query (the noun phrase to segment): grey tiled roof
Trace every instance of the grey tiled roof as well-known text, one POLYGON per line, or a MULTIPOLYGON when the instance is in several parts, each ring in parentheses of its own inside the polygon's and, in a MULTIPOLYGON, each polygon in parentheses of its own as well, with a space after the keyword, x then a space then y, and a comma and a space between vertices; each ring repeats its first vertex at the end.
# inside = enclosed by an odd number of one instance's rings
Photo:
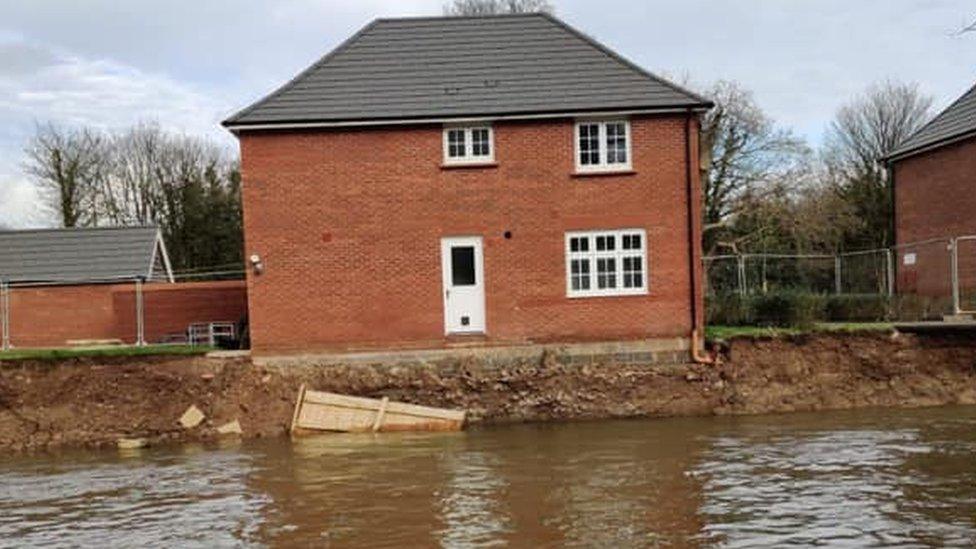
MULTIPOLYGON (((0 280, 12 282, 65 282, 98 281, 151 276, 152 271, 158 271, 153 263, 159 230, 155 227, 127 227, 123 228, 88 228, 0 231, 0 280)), ((163 278, 167 278, 170 273, 164 271, 163 278)))
POLYGON ((708 107, 710 102, 647 72, 547 13, 502 16, 377 19, 275 92, 224 121, 227 127, 254 124, 329 122, 354 122, 495 115, 513 115, 629 109, 652 109, 708 107))
POLYGON ((976 86, 974 86, 905 141, 888 154, 886 158, 891 158, 903 156, 962 137, 968 134, 976 135, 976 86))

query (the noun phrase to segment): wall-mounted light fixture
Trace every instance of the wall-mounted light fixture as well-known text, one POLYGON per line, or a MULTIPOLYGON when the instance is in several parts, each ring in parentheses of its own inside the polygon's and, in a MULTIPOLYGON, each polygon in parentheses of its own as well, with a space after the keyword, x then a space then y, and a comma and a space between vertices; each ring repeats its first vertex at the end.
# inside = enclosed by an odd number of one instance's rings
POLYGON ((264 269, 264 265, 261 257, 257 254, 252 254, 249 259, 252 268, 255 275, 259 275, 263 273, 264 269))

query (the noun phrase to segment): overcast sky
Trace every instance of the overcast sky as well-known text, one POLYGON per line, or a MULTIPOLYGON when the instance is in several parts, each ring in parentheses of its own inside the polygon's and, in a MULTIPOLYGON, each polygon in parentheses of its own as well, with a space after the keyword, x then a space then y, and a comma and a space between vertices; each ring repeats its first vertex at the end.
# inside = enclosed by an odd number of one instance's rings
MULTIPOLYGON (((206 135, 233 147, 235 140, 218 126, 218 120, 281 84, 372 19, 381 16, 441 14, 442 0, 159 0, 0 0, 0 225, 22 227, 52 224, 21 169, 23 144, 37 122, 53 121, 114 128, 149 118, 177 131, 206 135)), ((697 83, 732 78, 754 91, 758 102, 774 119, 817 144, 836 109, 872 82, 887 78, 919 82, 923 91, 934 96, 939 109, 976 82, 976 34, 957 36, 954 32, 976 17, 976 2, 969 0, 554 0, 557 15, 650 70, 697 83)))

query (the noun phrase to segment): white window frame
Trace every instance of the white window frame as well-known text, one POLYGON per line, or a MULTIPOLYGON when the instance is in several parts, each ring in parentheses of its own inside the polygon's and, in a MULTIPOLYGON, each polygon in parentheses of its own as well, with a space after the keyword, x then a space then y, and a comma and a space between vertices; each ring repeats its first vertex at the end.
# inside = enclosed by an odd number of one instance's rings
POLYGON ((631 171, 633 159, 632 150, 632 133, 629 119, 621 119, 579 119, 574 122, 574 159, 576 172, 581 173, 631 171), (622 163, 607 163, 607 124, 623 123, 625 129, 626 149, 627 162, 622 163), (601 160, 596 164, 582 164, 580 160, 580 141, 581 125, 598 125, 598 149, 601 160))
POLYGON ((489 124, 479 124, 477 125, 444 125, 442 134, 443 162, 446 165, 460 165, 483 164, 493 163, 495 158, 495 146, 493 132, 493 127, 489 124), (463 157, 451 157, 449 154, 449 132, 458 130, 463 131, 465 139, 465 153, 463 157), (473 150, 474 144, 473 135, 476 130, 487 130, 488 135, 489 155, 474 155, 473 150))
POLYGON ((567 297, 573 298, 646 295, 649 293, 650 280, 649 282, 648 259, 649 247, 645 229, 625 229, 575 231, 565 232, 565 247, 566 289, 567 297), (623 250, 623 236, 636 234, 641 237, 641 247, 639 252, 641 257, 642 287, 624 288, 624 279, 623 258, 637 255, 637 250, 623 250), (597 260, 603 258, 614 258, 616 262, 616 288, 599 289, 597 285, 597 260), (574 290, 572 286, 572 263, 573 259, 589 259, 590 289, 574 290), (615 251, 596 251, 596 240, 597 236, 615 236, 615 251), (571 247, 572 238, 585 238, 589 239, 587 252, 572 252, 571 247))

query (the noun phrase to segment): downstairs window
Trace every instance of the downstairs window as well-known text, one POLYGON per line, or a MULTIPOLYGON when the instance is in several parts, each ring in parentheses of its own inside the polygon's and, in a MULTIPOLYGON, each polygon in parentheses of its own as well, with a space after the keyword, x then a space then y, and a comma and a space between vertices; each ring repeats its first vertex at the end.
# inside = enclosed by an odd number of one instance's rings
POLYGON ((566 233, 566 271, 567 296, 574 297, 640 295, 648 293, 647 273, 646 232, 641 229, 627 229, 625 230, 573 232, 566 233))

